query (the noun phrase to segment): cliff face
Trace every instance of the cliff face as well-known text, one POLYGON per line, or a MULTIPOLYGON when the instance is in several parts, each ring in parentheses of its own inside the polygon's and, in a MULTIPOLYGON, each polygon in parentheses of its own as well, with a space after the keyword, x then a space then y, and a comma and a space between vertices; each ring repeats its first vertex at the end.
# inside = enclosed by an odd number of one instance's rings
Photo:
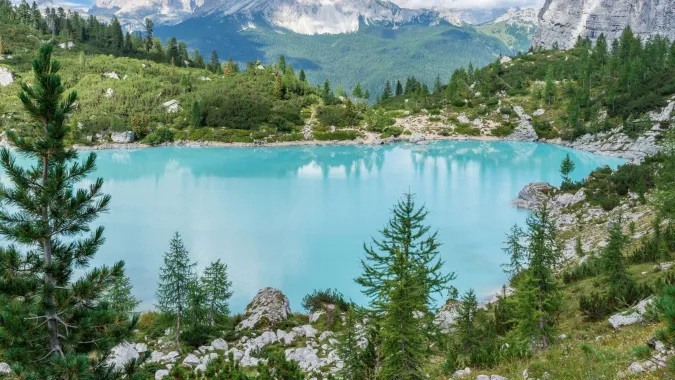
POLYGON ((610 42, 619 37, 626 26, 630 26, 635 34, 645 38, 658 34, 675 40, 675 0, 547 0, 539 14, 540 26, 533 40, 533 46, 537 46, 550 48, 556 43, 561 49, 571 48, 579 35, 583 38, 589 36, 594 42, 603 32, 610 42))

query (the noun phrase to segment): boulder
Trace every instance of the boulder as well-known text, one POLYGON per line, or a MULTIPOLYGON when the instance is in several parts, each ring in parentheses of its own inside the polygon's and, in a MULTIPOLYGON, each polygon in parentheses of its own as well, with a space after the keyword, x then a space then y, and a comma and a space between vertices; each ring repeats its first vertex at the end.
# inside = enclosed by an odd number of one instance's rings
POLYGON ((452 376, 453 379, 461 378, 465 376, 467 376, 471 374, 471 369, 467 367, 466 369, 460 370, 455 371, 452 376))
POLYGON ((315 338, 318 331, 310 325, 302 325, 304 326, 294 327, 292 331, 296 336, 310 338, 312 339, 315 338))
POLYGON ((161 380, 169 376, 169 370, 165 369, 161 369, 156 371, 154 376, 155 378, 155 380, 161 380))
POLYGON ((202 81, 211 81, 211 78, 203 76, 202 76, 198 78, 202 81))
POLYGON ((426 137, 422 134, 416 132, 411 135, 410 140, 411 143, 419 143, 426 140, 426 137))
POLYGON ((540 116, 544 114, 545 114, 545 110, 543 109, 538 109, 534 111, 532 115, 535 116, 540 116))
POLYGON ((9 85, 13 83, 13 75, 8 69, 4 67, 0 67, 0 87, 4 87, 9 85))
POLYGON ((537 209, 541 204, 544 201, 548 198, 548 193, 554 188, 546 182, 538 182, 536 183, 531 183, 525 186, 519 193, 517 198, 512 201, 513 205, 518 208, 523 208, 533 210, 537 209))
POLYGON ((141 343, 137 343, 135 346, 136 351, 140 353, 148 350, 147 344, 141 343))
POLYGON ((134 141, 135 139, 135 135, 133 131, 127 131, 123 132, 115 132, 111 133, 111 138, 114 143, 130 143, 134 141))
POLYGON ((644 321, 644 315, 648 306, 652 303, 652 299, 649 298, 644 300, 640 301, 636 307, 624 312, 613 315, 608 320, 614 329, 617 329, 622 326, 631 325, 644 321))
POLYGON ((554 203, 562 207, 566 207, 583 201, 586 199, 586 194, 584 189, 580 189, 574 194, 564 193, 557 196, 553 199, 554 203))
POLYGON ((179 111, 181 107, 180 108, 180 103, 176 100, 170 100, 164 103, 163 104, 163 108, 164 107, 167 113, 175 113, 179 111))
POLYGON ((455 301, 449 301, 440 308, 436 315, 435 320, 436 325, 440 327, 443 332, 448 332, 452 327, 455 321, 459 314, 458 313, 459 302, 455 301))
POLYGON ((511 57, 507 56, 503 56, 501 57, 500 58, 500 63, 505 64, 503 63, 508 63, 512 61, 511 57))
POLYGON ((120 79, 117 73, 115 72, 107 72, 102 75, 102 76, 107 78, 112 79, 118 80, 120 79))
POLYGON ((65 43, 60 43, 58 46, 62 49, 68 49, 72 48, 76 46, 72 41, 69 41, 65 43))
POLYGON ((251 329, 260 325, 272 325, 288 319, 288 317, 291 313, 290 304, 288 298, 278 289, 268 287, 260 290, 246 308, 243 317, 243 319, 237 327, 238 331, 246 329, 251 329))
POLYGON ((161 361, 163 362, 167 362, 171 363, 176 362, 180 355, 179 353, 175 351, 172 351, 162 357, 161 361))
POLYGON ((105 93, 105 97, 108 98, 112 97, 113 93, 114 95, 114 90, 112 88, 108 88, 105 93))
POLYGON ((183 367, 190 366, 190 367, 198 365, 200 363, 200 359, 196 356, 193 354, 189 354, 182 362, 183 367))
POLYGON ((212 347, 217 350, 222 350, 226 351, 228 349, 228 345, 226 341, 222 339, 217 339, 211 342, 211 347, 212 347))
POLYGON ((107 363, 114 366, 117 369, 123 369, 125 365, 135 359, 139 359, 139 354, 134 345, 124 342, 112 348, 111 353, 109 359, 108 357, 107 363))
POLYGON ((287 333, 282 330, 277 330, 276 334, 279 342, 281 342, 285 345, 290 345, 294 343, 296 336, 295 332, 287 333))
POLYGON ((330 331, 326 331, 322 332, 319 338, 320 343, 321 342, 334 335, 334 333, 330 331))
POLYGON ((300 347, 302 348, 290 349, 285 350, 285 354, 288 361, 296 361, 301 369, 305 372, 311 372, 317 370, 321 368, 321 362, 317 354, 318 350, 311 347, 300 347))
POLYGON ((324 314, 324 311, 318 311, 309 314, 309 322, 311 323, 315 323, 317 320, 318 322, 319 317, 324 314))
POLYGON ((211 361, 219 357, 217 353, 211 353, 201 358, 199 363, 195 368, 195 372, 201 371, 204 372, 206 371, 206 368, 211 361))
POLYGON ((0 363, 0 374, 3 375, 8 375, 12 373, 10 366, 6 363, 0 363))
POLYGON ((509 380, 508 378, 498 375, 491 375, 490 378, 490 380, 509 380))
POLYGON ((626 373, 633 375, 637 375, 642 373, 645 372, 645 367, 644 369, 643 365, 638 362, 632 362, 627 369, 626 373))

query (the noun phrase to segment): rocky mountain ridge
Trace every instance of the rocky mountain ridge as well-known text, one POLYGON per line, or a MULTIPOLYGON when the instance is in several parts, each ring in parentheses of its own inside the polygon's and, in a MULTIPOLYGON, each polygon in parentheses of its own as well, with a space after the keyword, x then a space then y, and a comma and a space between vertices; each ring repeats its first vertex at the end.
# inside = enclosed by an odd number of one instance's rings
POLYGON ((539 20, 540 26, 533 40, 533 45, 548 48, 556 46, 562 49, 567 49, 573 46, 578 37, 588 37, 594 42, 602 33, 606 36, 610 44, 615 39, 619 38, 624 28, 629 25, 634 33, 644 39, 657 35, 668 37, 672 40, 675 36, 675 0, 547 0, 539 14, 539 20))

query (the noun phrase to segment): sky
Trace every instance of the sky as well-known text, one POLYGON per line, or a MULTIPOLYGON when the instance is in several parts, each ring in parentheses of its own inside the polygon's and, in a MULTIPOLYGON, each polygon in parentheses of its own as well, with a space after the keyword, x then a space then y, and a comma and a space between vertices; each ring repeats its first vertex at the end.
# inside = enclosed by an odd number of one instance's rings
MULTIPOLYGON (((414 8, 430 8, 436 6, 442 6, 448 8, 462 8, 466 9, 477 8, 503 8, 518 7, 522 8, 535 7, 541 7, 545 0, 389 0, 403 7, 414 8)), ((52 0, 56 4, 67 4, 72 8, 87 8, 95 3, 97 0, 52 0)), ((21 0, 12 0, 17 4, 21 0)), ((29 4, 33 0, 28 0, 29 4)))

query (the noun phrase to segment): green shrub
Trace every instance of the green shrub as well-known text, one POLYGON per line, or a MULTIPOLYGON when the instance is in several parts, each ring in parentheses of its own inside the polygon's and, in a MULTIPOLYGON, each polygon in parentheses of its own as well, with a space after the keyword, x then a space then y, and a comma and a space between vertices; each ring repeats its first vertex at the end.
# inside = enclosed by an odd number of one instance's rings
POLYGON ((305 296, 302 301, 302 306, 305 310, 309 311, 322 310, 326 304, 330 304, 335 305, 336 308, 345 311, 349 308, 349 304, 344 299, 344 295, 335 289, 327 289, 325 290, 314 290, 312 293, 305 296))
POLYGON ((334 132, 314 132, 313 135, 314 139, 322 141, 341 140, 353 140, 357 139, 360 135, 360 133, 356 131, 352 130, 337 130, 334 132))
POLYGON ((515 128, 514 124, 509 123, 505 123, 496 128, 492 129, 491 134, 494 136, 500 137, 504 137, 508 136, 512 134, 515 128))
POLYGON ((181 341, 186 345, 195 348, 205 345, 213 338, 214 333, 214 329, 208 326, 204 325, 198 325, 200 326, 191 327, 186 329, 181 332, 180 337, 181 341))
POLYGON ((384 139, 389 137, 392 136, 396 137, 400 136, 403 132, 403 127, 389 127, 384 130, 380 137, 384 139))
POLYGON ((171 129, 164 127, 159 127, 148 134, 142 141, 144 144, 153 145, 151 146, 159 145, 165 143, 174 141, 174 133, 171 129))

